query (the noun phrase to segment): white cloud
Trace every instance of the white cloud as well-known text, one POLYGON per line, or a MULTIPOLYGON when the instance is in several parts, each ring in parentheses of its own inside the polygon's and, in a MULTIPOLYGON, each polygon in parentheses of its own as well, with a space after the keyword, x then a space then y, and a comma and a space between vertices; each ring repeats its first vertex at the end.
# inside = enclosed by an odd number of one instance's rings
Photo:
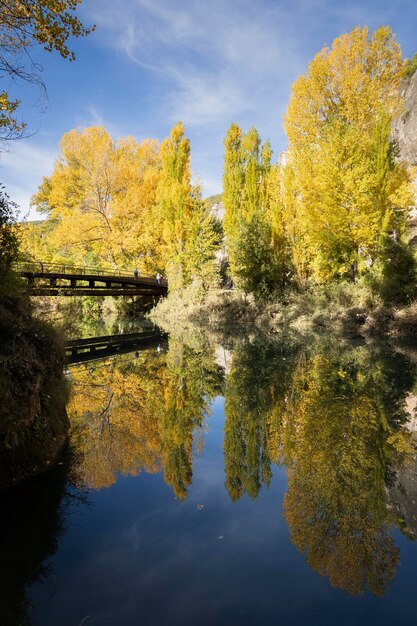
POLYGON ((34 137, 13 142, 9 151, 0 155, 0 179, 11 199, 19 205, 21 218, 28 215, 28 219, 40 219, 39 215, 30 207, 30 198, 36 191, 44 176, 51 173, 57 153, 57 148, 49 147, 41 143, 34 144, 34 137))
POLYGON ((232 3, 226 0, 213 0, 208 8, 206 3, 198 3, 187 0, 174 4, 169 0, 161 0, 157 3, 146 0, 127 0, 122 8, 110 0, 92 2, 93 18, 99 25, 98 31, 107 43, 126 53, 130 59, 165 82, 163 114, 171 121, 182 119, 187 126, 218 125, 250 112, 261 111, 270 106, 279 107, 280 80, 289 83, 301 65, 290 33, 285 33, 285 24, 288 20, 288 10, 281 7, 258 10, 249 0, 238 0, 232 3), (277 29, 277 20, 281 27, 277 29))

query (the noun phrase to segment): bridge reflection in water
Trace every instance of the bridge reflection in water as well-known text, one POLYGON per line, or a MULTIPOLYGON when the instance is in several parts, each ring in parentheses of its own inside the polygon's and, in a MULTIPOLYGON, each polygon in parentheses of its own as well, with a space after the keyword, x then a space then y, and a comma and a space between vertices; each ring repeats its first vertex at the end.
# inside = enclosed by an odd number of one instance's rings
POLYGON ((152 330, 135 333, 96 337, 68 341, 65 346, 68 364, 82 363, 87 361, 91 361, 119 354, 123 354, 144 349, 161 346, 166 342, 168 335, 161 331, 152 330))
POLYGON ((76 295, 83 296, 91 295, 108 296, 163 296, 167 294, 168 284, 166 280, 142 275, 135 276, 133 272, 120 271, 116 269, 101 269, 85 266, 62 265, 40 262, 23 262, 14 264, 15 271, 26 280, 29 293, 33 295, 55 296, 66 295, 72 296, 76 295))

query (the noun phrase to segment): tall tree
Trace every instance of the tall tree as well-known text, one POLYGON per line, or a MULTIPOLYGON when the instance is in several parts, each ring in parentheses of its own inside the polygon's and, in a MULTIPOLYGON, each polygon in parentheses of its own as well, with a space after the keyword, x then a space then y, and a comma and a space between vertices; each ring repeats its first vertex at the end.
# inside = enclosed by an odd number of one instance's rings
POLYGON ((184 125, 180 122, 171 129, 170 136, 161 143, 161 153, 162 169, 157 194, 155 225, 160 232, 160 248, 161 268, 167 272, 170 290, 179 289, 197 279, 206 285, 212 281, 215 275, 214 257, 216 245, 216 235, 206 207, 202 201, 199 189, 191 184, 190 155, 190 142, 185 136, 184 125))
POLYGON ((279 218, 273 219, 273 189, 272 180, 276 175, 276 169, 271 167, 272 150, 268 141, 263 145, 256 129, 252 128, 244 135, 238 125, 232 124, 225 139, 225 149, 223 183, 223 200, 225 208, 225 225, 232 278, 246 291, 261 295, 266 295, 285 283, 288 277, 286 264, 285 237, 279 218))
POLYGON ((351 33, 340 36, 334 41, 331 49, 325 47, 310 63, 307 73, 294 83, 284 125, 290 142, 287 157, 296 198, 293 209, 298 241, 302 241, 297 250, 297 265, 304 266, 315 281, 322 282, 341 277, 354 278, 385 254, 383 240, 394 232, 400 235, 404 228, 407 207, 411 202, 411 191, 409 178, 404 167, 394 159, 394 150, 390 137, 391 122, 401 109, 399 87, 404 71, 400 48, 389 27, 381 27, 370 36, 367 28, 356 27, 351 33))

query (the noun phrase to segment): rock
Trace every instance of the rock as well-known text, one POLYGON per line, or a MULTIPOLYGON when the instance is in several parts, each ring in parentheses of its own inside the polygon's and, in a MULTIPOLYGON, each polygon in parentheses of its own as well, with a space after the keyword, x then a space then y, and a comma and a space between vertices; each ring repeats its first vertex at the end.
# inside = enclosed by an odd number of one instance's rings
POLYGON ((404 111, 401 116, 393 123, 393 137, 398 143, 400 153, 399 156, 401 160, 405 160, 411 165, 417 165, 417 71, 413 75, 405 79, 401 86, 401 95, 405 98, 404 107, 404 111))

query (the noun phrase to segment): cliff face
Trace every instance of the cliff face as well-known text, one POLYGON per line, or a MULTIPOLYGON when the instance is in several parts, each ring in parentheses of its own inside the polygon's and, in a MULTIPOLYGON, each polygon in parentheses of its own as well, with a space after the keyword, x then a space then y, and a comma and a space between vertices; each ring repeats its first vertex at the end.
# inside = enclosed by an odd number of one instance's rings
POLYGON ((417 165, 417 71, 412 76, 404 80, 401 89, 401 94, 405 99, 404 111, 401 117, 397 119, 393 126, 393 134, 394 138, 398 143, 400 151, 400 158, 409 162, 410 165, 417 165))

